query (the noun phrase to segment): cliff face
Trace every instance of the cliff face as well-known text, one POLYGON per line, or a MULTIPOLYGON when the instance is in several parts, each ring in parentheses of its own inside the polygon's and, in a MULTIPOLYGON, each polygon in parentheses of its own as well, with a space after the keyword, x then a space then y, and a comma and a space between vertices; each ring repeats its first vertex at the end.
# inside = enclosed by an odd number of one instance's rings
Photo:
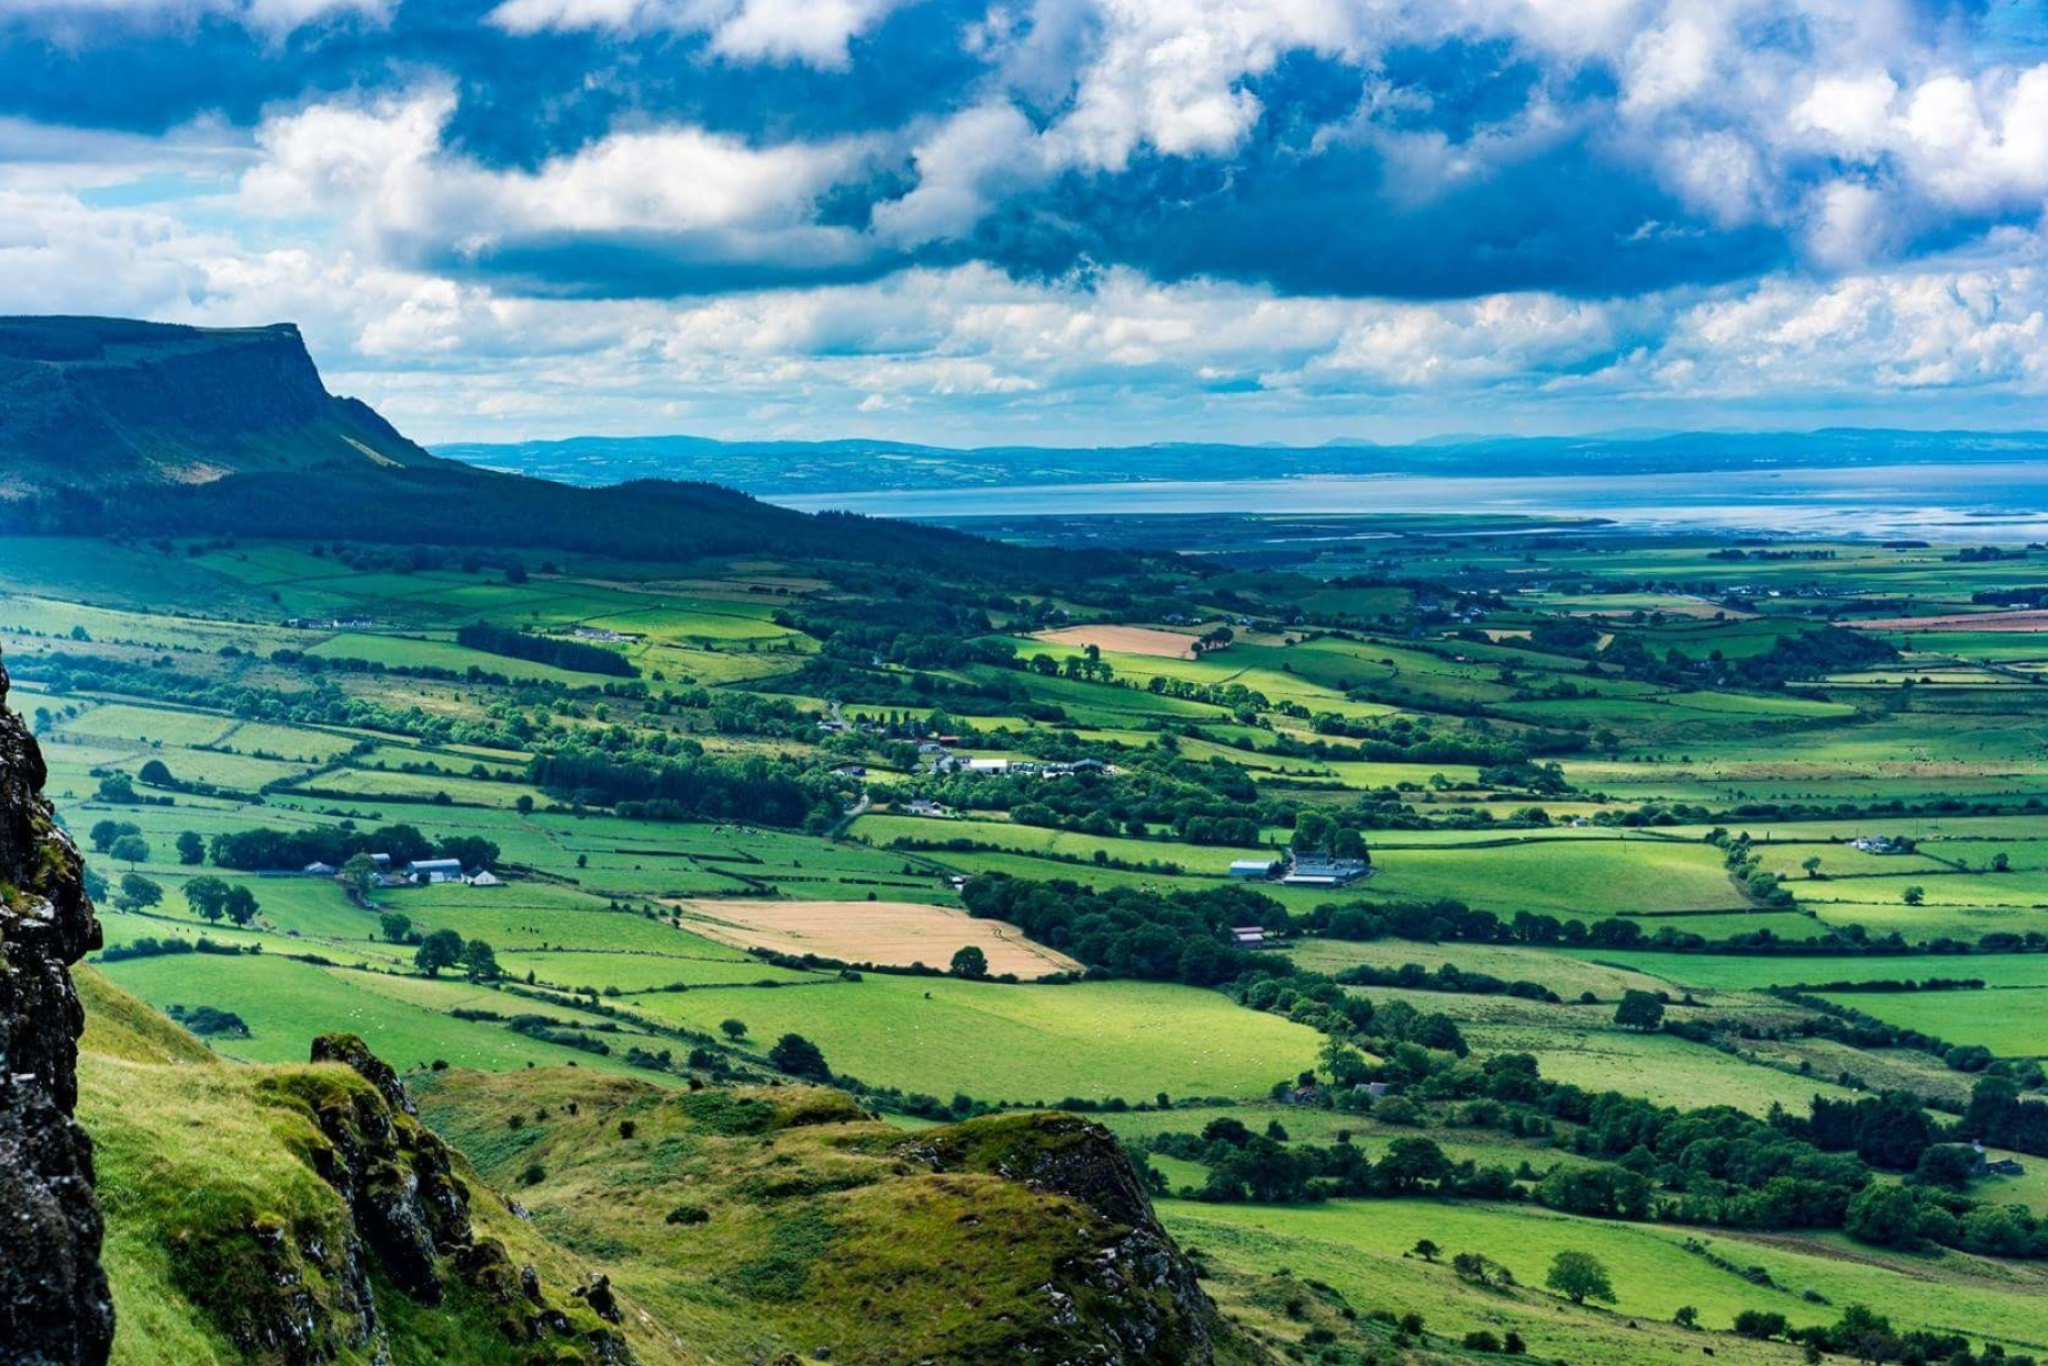
MULTIPOLYGON (((0 707, 0 1364, 7 1366, 95 1366, 106 1359, 112 1339, 113 1313, 107 1282, 98 1262, 103 1225, 93 1191, 92 1144, 71 1116, 77 1101, 77 1043, 85 1018, 67 969, 100 943, 99 926, 83 889, 80 855, 56 825, 41 792, 46 773, 39 748, 18 717, 0 707)), ((6 676, 0 668, 0 704, 5 700, 6 676)))
POLYGON ((330 467, 365 469, 439 464, 360 402, 328 394, 295 326, 222 330, 190 328, 111 319, 61 318, 0 318, 0 497, 14 499, 105 491, 133 485, 202 483, 234 473, 330 467))

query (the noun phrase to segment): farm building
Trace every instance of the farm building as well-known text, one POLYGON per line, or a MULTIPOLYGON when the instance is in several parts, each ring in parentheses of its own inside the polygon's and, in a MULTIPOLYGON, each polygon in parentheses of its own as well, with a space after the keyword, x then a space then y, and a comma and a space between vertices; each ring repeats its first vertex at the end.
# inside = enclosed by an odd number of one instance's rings
POLYGON ((998 758, 975 758, 967 760, 965 766, 968 772, 976 774, 1005 774, 1013 767, 1010 760, 998 758))
POLYGON ((1341 887, 1371 875, 1372 867, 1369 859, 1340 859, 1317 855, 1294 855, 1288 869, 1280 880, 1284 886, 1341 887))
POLYGON ((456 859, 415 860, 406 866, 406 872, 415 882, 436 883, 459 881, 463 878, 462 863, 456 859))
POLYGON ((1878 835, 1859 837, 1851 841, 1851 847, 1861 852, 1876 855, 1889 855, 1908 854, 1914 852, 1916 845, 1912 840, 1899 837, 1878 835))
POLYGON ((1228 869, 1229 876, 1236 879, 1257 880, 1265 879, 1272 874, 1274 866, 1272 860, 1236 860, 1231 862, 1228 869))
POLYGON ((302 869, 302 873, 307 876, 318 877, 332 877, 339 871, 335 866, 322 862, 317 861, 307 865, 302 869))
POLYGON ((482 870, 467 879, 469 885, 475 887, 496 887, 504 885, 502 881, 488 870, 482 870))
POLYGON ((1267 941, 1267 931, 1261 926, 1232 927, 1230 933, 1233 943, 1240 947, 1262 947, 1267 941))

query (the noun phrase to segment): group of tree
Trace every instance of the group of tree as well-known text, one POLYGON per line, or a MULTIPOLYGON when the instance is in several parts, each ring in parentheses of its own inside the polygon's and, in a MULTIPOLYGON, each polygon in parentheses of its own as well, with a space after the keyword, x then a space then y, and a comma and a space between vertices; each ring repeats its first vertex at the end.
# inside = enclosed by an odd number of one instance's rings
POLYGON ((430 978, 437 978, 443 970, 460 968, 470 981, 494 981, 503 975, 491 945, 480 939, 465 940, 453 929, 441 929, 425 935, 420 941, 415 953, 415 965, 430 978))
POLYGON ((620 653, 592 644, 483 623, 472 623, 457 629, 457 643, 468 648, 572 671, 620 677, 638 677, 639 670, 620 653))
POLYGON ((851 788, 802 763, 752 754, 734 761, 700 753, 679 758, 574 745, 535 755, 528 775, 536 786, 574 803, 612 807, 628 817, 668 821, 700 820, 737 821, 787 828, 828 825, 838 818, 851 788))
POLYGON ((246 883, 239 881, 231 882, 209 874, 188 878, 183 889, 185 900, 192 911, 209 922, 218 922, 224 918, 239 926, 246 926, 252 922, 260 909, 259 901, 246 883))
POLYGON ((969 879, 961 895, 970 915, 1014 923, 1031 939, 1072 956, 1092 970, 1115 976, 1213 986, 1235 979, 1254 964, 1251 955, 1224 942, 1230 927, 1261 925, 1277 928, 1287 924, 1287 911, 1270 898, 1245 887, 1222 887, 1202 891, 1165 893, 1133 887, 1096 888, 1061 879, 1035 881, 994 874, 969 879))
POLYGON ((488 868, 499 859, 499 847, 481 836, 461 835, 432 839, 411 824, 395 824, 368 831, 335 824, 290 830, 260 828, 215 834, 208 850, 213 863, 222 868, 251 871, 294 871, 318 862, 339 868, 358 855, 387 854, 393 867, 428 858, 453 858, 468 868, 488 868))

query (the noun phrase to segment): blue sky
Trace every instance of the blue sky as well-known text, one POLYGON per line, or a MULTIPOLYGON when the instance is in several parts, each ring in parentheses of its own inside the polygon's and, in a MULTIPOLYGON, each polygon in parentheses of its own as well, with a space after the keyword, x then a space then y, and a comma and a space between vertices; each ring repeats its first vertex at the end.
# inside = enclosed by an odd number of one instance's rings
POLYGON ((236 0, 8 0, 0 6, 0 312, 109 312, 218 325, 297 320, 330 378, 426 441, 668 431, 755 437, 881 436, 933 442, 1402 439, 1442 432, 1823 425, 2048 427, 2048 0, 236 0))

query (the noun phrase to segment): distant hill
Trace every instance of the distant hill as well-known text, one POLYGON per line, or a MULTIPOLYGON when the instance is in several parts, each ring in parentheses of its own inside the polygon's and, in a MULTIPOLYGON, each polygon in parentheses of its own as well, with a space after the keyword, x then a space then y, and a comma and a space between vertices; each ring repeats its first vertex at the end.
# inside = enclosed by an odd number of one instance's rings
POLYGON ((2027 461, 2048 458, 2048 433, 1826 429, 1808 432, 1620 432, 1560 437, 1447 436, 1405 445, 1377 445, 1353 437, 1309 447, 1184 442, 1115 447, 998 446, 957 449, 869 439, 825 441, 721 441, 695 436, 587 437, 508 444, 454 444, 437 447, 436 454, 478 466, 589 486, 649 478, 706 478, 768 498, 841 493, 1152 481, 1228 481, 1326 475, 1540 476, 1687 473, 1770 468, 1808 468, 1950 461, 2027 461))
POLYGON ((715 554, 751 553, 956 571, 1029 572, 1050 579, 1096 573, 1113 558, 1017 549, 942 529, 842 515, 813 516, 762 503, 720 484, 716 462, 702 462, 693 479, 579 480, 622 487, 576 487, 439 458, 411 441, 364 403, 328 393, 295 325, 211 330, 103 317, 0 317, 0 532, 164 536, 236 534, 587 554, 670 563, 715 554))
POLYGON ((75 317, 0 317, 0 498, 15 500, 63 489, 102 490, 128 486, 201 484, 239 473, 276 470, 410 468, 442 464, 361 402, 328 393, 295 325, 286 324, 244 329, 207 329, 114 319, 75 317))

